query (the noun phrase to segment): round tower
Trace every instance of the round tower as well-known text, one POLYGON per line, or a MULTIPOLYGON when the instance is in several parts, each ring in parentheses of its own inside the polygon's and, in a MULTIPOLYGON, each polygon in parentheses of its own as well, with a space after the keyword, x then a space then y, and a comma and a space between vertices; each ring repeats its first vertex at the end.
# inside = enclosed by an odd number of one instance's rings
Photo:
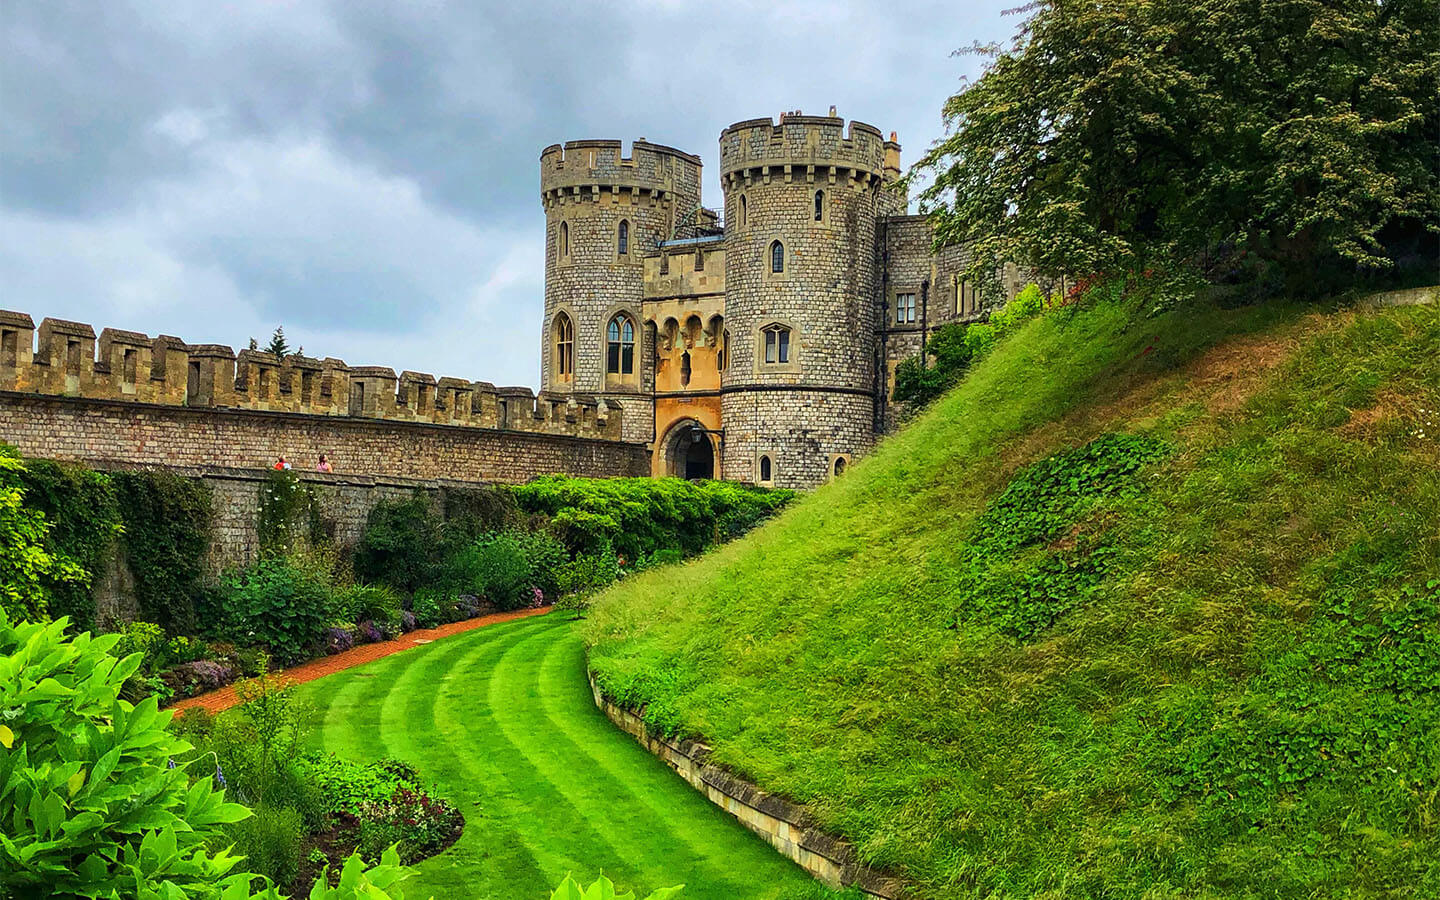
POLYGON ((692 215, 700 203, 701 161, 696 156, 641 140, 633 143, 631 156, 624 158, 620 140, 585 140, 547 147, 541 154, 541 190, 546 219, 545 297, 542 337, 542 392, 586 394, 613 400, 621 405, 623 438, 634 441, 652 440, 653 406, 644 393, 651 389, 653 347, 648 346, 641 318, 643 259, 672 234, 677 218, 692 215))
POLYGON ((730 126, 721 133, 721 179, 725 194, 726 305, 729 357, 722 381, 722 411, 725 430, 723 473, 726 478, 804 489, 823 482, 873 443, 875 292, 877 273, 876 225, 885 175, 886 147, 881 133, 871 126, 837 118, 795 115, 782 116, 778 125, 768 119, 748 120, 730 126))

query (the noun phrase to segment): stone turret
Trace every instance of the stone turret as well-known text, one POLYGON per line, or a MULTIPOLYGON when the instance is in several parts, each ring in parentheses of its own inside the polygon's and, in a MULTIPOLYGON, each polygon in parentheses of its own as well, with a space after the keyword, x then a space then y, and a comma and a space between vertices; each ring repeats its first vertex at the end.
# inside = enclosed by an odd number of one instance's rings
POLYGON ((583 140, 547 147, 541 154, 541 194, 546 216, 545 311, 542 329, 542 391, 593 395, 619 404, 625 411, 625 440, 649 441, 653 427, 653 406, 644 394, 653 388, 650 360, 654 354, 642 327, 643 259, 684 225, 695 222, 700 214, 701 161, 697 156, 642 140, 634 142, 630 157, 624 157, 620 140, 583 140), (617 324, 618 352, 609 360, 607 333, 613 320, 617 324))
POLYGON ((871 126, 838 118, 790 114, 776 123, 766 118, 735 123, 721 133, 721 181, 726 195, 725 276, 729 359, 723 376, 722 412, 726 433, 723 463, 724 476, 789 487, 806 487, 827 479, 837 462, 866 451, 873 442, 877 260, 876 224, 891 206, 886 194, 887 175, 898 172, 898 147, 871 126))

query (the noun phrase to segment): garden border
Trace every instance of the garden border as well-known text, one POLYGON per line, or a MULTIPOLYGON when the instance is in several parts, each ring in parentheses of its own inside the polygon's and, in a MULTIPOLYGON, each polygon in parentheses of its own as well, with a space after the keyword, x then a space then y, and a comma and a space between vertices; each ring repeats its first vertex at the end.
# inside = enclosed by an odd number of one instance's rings
MULTIPOLYGON (((305 683, 440 639, 485 626, 548 613, 554 608, 548 606, 515 610, 476 617, 428 629, 419 629, 402 635, 392 640, 360 645, 337 654, 318 657, 288 669, 274 673, 276 677, 298 684, 305 683)), ((203 708, 213 714, 234 707, 238 701, 233 684, 178 701, 165 708, 178 712, 191 708, 203 708)))
POLYGON ((867 896, 884 900, 903 900, 907 895, 902 881, 860 864, 852 844, 822 831, 805 807, 769 793, 709 762, 711 747, 697 741, 674 742, 651 734, 639 715, 608 700, 599 689, 593 672, 587 672, 594 702, 612 723, 633 737, 705 797, 831 888, 855 886, 867 896))

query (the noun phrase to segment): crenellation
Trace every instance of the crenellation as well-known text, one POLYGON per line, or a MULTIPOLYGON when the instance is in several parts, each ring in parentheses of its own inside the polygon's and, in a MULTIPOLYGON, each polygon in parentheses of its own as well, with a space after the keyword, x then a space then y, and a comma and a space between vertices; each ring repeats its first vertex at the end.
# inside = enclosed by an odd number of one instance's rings
POLYGON ((0 391, 163 406, 246 410, 323 417, 352 417, 402 422, 521 430, 533 433, 620 440, 623 426, 618 409, 599 409, 594 397, 560 398, 574 411, 550 416, 548 401, 537 420, 537 398, 528 388, 504 389, 513 410, 528 409, 530 415, 501 418, 496 390, 492 384, 405 370, 398 376, 388 367, 350 366, 338 358, 314 358, 292 353, 282 358, 266 351, 245 349, 237 353, 227 346, 215 344, 190 345, 177 337, 106 328, 97 337, 89 324, 46 318, 37 329, 30 315, 0 309, 0 391))

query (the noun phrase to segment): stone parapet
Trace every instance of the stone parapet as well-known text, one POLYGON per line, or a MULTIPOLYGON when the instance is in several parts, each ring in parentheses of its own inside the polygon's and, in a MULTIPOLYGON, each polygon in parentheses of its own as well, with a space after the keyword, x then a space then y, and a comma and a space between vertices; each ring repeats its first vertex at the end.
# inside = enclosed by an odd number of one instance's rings
POLYGON ((349 366, 342 360, 289 355, 282 358, 260 350, 233 351, 229 346, 212 344, 190 345, 173 336, 150 337, 142 333, 105 328, 98 337, 89 324, 46 318, 36 327, 30 315, 0 309, 0 391, 189 408, 234 409, 503 429, 606 440, 621 440, 622 407, 611 400, 572 394, 535 394, 528 388, 495 388, 491 383, 406 371, 397 376, 389 367, 349 366))
POLYGON ((778 124, 768 118, 747 120, 728 126, 720 135, 722 181, 744 178, 822 179, 832 184, 848 182, 865 185, 886 180, 887 167, 898 170, 898 144, 887 142, 876 127, 856 121, 850 122, 847 134, 845 119, 831 116, 820 116, 782 115, 778 124))
POLYGON ((618 140, 577 140, 546 147, 541 154, 541 192, 545 204, 587 200, 598 197, 602 192, 627 192, 652 202, 673 199, 691 207, 698 206, 702 163, 699 157, 671 147, 647 142, 642 139, 633 142, 631 156, 623 156, 622 142, 618 140))

